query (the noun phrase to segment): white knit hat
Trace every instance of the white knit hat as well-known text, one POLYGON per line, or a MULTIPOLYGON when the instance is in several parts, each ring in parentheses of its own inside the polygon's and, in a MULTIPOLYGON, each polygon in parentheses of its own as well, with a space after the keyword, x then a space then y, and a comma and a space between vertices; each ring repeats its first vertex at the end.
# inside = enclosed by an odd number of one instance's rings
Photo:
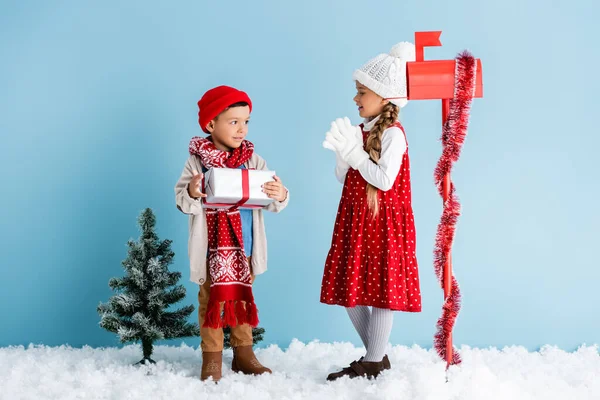
POLYGON ((400 107, 404 107, 407 103, 406 62, 416 61, 415 45, 409 42, 401 42, 393 46, 389 54, 379 54, 353 73, 353 79, 359 82, 383 98, 400 107))

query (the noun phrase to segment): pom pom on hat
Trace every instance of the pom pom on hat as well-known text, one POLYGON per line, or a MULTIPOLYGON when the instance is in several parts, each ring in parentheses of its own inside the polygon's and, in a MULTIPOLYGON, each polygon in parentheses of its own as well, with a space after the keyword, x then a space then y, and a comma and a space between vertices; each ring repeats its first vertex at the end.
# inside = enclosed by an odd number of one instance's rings
POLYGON ((393 46, 390 52, 391 56, 402 59, 406 62, 411 61, 416 61, 416 52, 414 44, 407 42, 400 42, 393 46))

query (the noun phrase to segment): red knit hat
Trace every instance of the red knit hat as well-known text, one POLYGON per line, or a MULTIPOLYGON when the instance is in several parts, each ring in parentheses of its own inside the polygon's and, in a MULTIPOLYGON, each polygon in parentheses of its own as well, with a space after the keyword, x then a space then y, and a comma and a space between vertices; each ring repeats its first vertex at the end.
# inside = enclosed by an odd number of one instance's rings
POLYGON ((207 91, 198 102, 199 112, 199 123, 203 131, 207 133, 211 133, 207 129, 207 125, 222 112, 228 107, 239 102, 247 102, 251 112, 252 110, 252 103, 248 95, 244 92, 229 86, 219 86, 207 91))

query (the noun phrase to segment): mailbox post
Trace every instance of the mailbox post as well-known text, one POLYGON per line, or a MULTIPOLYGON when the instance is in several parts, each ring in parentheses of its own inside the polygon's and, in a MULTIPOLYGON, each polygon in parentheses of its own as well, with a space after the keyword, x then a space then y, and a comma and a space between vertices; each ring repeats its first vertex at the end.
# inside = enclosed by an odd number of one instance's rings
POLYGON ((438 323, 438 334, 436 334, 436 346, 439 354, 444 356, 447 366, 460 363, 460 357, 453 353, 452 330, 456 316, 460 307, 460 297, 457 281, 453 278, 451 248, 456 220, 460 212, 458 201, 454 196, 454 189, 450 175, 451 163, 457 160, 466 132, 466 125, 471 99, 466 99, 463 90, 461 101, 455 101, 454 118, 460 119, 464 127, 449 126, 452 100, 457 98, 457 81, 462 83, 459 78, 472 77, 468 83, 473 90, 466 97, 483 98, 483 88, 481 60, 472 58, 471 54, 464 53, 455 60, 424 60, 424 47, 441 46, 440 37, 441 31, 415 32, 415 41, 416 61, 407 63, 407 96, 409 100, 442 100, 442 110, 443 146, 455 146, 442 155, 436 173, 440 168, 442 161, 449 165, 440 180, 444 210, 438 231, 436 243, 436 259, 443 259, 438 275, 444 291, 444 301, 443 314, 438 323), (461 65, 457 64, 465 58, 474 63, 472 74, 459 72, 461 65), (456 135, 461 136, 453 143, 446 143, 443 135, 456 135), (463 131, 454 133, 458 129, 463 131))

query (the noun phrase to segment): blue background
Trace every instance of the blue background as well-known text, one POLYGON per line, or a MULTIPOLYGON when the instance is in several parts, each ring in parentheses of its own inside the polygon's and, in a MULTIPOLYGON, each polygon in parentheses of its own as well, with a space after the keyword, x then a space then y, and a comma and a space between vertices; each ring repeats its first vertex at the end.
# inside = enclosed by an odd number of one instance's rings
MULTIPOLYGON (((157 212, 159 236, 174 240, 175 262, 172 268, 182 271, 188 294, 185 303, 196 303, 196 286, 188 281, 187 218, 175 208, 173 189, 186 160, 188 140, 199 133, 196 103, 205 90, 223 83, 247 90, 255 103, 249 138, 290 189, 293 201, 283 213, 266 217, 270 254, 269 272, 257 280, 256 291, 267 342, 287 346, 291 339, 360 342, 343 309, 318 303, 322 272, 341 189, 333 175, 334 155, 320 146, 331 119, 346 115, 360 123, 353 101, 352 71, 372 57, 421 30, 442 30, 442 47, 425 50, 426 59, 450 59, 466 47, 483 60, 485 97, 474 101, 469 136, 453 177, 464 207, 452 256, 465 301, 455 331, 455 343, 476 346, 521 344, 533 349, 546 343, 568 348, 599 342, 600 311, 596 294, 600 275, 597 253, 599 213, 596 199, 599 193, 597 154, 600 143, 597 124, 600 61, 595 23, 600 7, 592 1, 555 2, 511 0, 493 3, 476 0, 402 2, 398 1, 312 0, 299 2, 198 1, 0 2, 0 129, 1 139, 0 268, 0 346, 33 343, 104 346, 118 344, 115 336, 99 328, 96 304, 109 298, 108 278, 122 275, 121 261, 126 255, 126 240, 138 237, 136 219, 142 208, 151 207, 157 212)), ((424 311, 419 314, 396 314, 391 343, 430 346, 443 297, 432 269, 432 247, 442 205, 431 178, 440 152, 440 103, 412 102, 402 112, 409 139, 424 311)))

